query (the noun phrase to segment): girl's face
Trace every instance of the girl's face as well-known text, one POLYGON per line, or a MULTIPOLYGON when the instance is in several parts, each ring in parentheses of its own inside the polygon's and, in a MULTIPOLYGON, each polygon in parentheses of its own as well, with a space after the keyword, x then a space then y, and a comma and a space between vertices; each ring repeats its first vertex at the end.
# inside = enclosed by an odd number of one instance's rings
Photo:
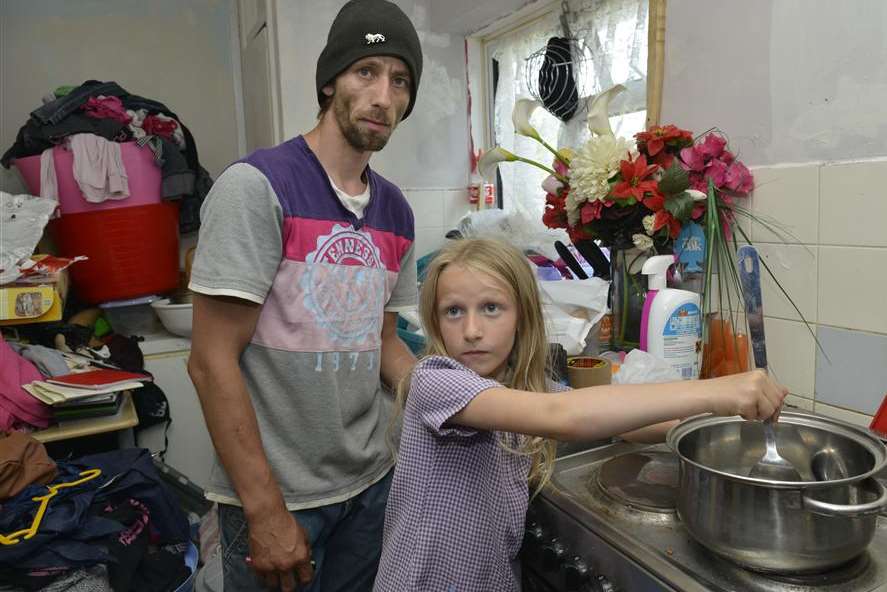
POLYGON ((494 276, 452 263, 444 269, 438 280, 436 303, 441 335, 448 355, 484 377, 497 378, 505 368, 514 344, 518 317, 518 306, 508 290, 494 276))

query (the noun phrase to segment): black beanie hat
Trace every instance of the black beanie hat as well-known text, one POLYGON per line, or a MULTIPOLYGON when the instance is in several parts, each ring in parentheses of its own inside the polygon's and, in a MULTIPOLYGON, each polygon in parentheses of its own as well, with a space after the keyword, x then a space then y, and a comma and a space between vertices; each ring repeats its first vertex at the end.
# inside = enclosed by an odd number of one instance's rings
POLYGON ((328 85, 343 71, 356 61, 369 56, 393 56, 403 60, 411 73, 411 94, 409 103, 403 115, 402 120, 410 114, 414 105, 422 71, 422 51, 417 33, 411 21, 398 6, 386 0, 350 0, 342 8, 334 20, 329 32, 326 46, 318 59, 316 75, 316 88, 319 104, 323 99, 322 88, 328 85))

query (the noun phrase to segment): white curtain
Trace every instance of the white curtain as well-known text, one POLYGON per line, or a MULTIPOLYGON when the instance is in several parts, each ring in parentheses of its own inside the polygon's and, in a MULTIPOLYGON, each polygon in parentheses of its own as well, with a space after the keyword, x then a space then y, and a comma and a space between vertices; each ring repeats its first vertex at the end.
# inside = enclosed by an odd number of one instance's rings
MULTIPOLYGON (((648 0, 574 0, 569 3, 567 23, 572 37, 585 47, 577 70, 580 101, 618 84, 624 84, 628 89, 610 104, 611 125, 616 136, 631 137, 646 126, 646 95, 648 0)), ((556 9, 535 22, 496 39, 489 44, 487 55, 499 62, 499 74, 494 109, 494 143, 523 156, 550 166, 553 155, 534 140, 514 134, 511 113, 516 100, 534 97, 527 83, 538 75, 538 71, 528 73, 528 69, 538 69, 540 61, 526 59, 544 49, 550 36, 564 36, 560 9, 556 9)), ((539 186, 547 174, 538 168, 522 163, 503 163, 499 168, 503 184, 503 206, 506 211, 518 210, 532 220, 540 220, 544 207, 544 192, 539 186)), ((566 147, 578 148, 589 136, 586 124, 586 110, 583 106, 566 124, 540 107, 534 112, 531 122, 547 142, 559 148, 566 147)))

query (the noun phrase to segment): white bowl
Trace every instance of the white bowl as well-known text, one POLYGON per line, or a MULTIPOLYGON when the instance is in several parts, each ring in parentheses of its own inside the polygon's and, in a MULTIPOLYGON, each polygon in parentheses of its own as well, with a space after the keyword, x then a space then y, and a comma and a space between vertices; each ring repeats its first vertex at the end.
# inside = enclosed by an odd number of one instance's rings
POLYGON ((168 332, 184 337, 190 337, 192 328, 192 303, 178 304, 171 304, 169 298, 152 301, 151 306, 168 332))

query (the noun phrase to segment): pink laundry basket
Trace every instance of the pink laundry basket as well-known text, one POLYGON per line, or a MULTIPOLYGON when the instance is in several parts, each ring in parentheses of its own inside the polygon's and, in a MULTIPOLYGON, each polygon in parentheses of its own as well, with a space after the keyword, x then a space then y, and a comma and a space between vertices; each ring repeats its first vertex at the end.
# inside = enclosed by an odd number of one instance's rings
MULTIPOLYGON (((148 147, 139 147, 136 142, 120 143, 122 161, 127 174, 130 196, 120 200, 106 200, 100 203, 87 202, 73 176, 73 152, 60 146, 53 147, 53 151, 57 180, 61 214, 73 214, 161 203, 161 171, 159 165, 155 164, 152 150, 148 147)), ((31 194, 40 196, 41 162, 41 154, 17 159, 13 162, 20 172, 31 194)))

